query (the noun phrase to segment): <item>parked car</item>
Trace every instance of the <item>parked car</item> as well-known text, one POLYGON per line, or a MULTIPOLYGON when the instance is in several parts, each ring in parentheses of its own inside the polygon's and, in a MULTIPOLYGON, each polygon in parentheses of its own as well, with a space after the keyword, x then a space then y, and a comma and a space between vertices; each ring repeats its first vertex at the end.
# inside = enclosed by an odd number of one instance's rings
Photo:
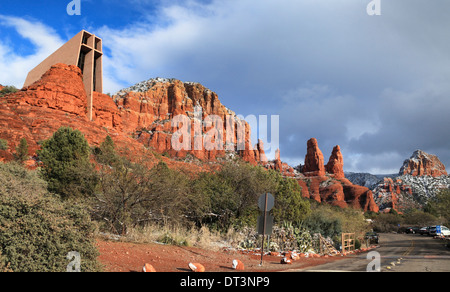
POLYGON ((367 240, 370 245, 370 243, 374 243, 378 244, 379 242, 379 237, 377 233, 375 232, 367 232, 365 235, 365 239, 367 240))
MULTIPOLYGON (((441 232, 440 234, 444 236, 450 236, 450 229, 445 226, 441 226, 441 232)), ((433 236, 437 235, 437 228, 436 226, 432 226, 429 231, 429 235, 433 236)))
POLYGON ((421 235, 429 235, 429 228, 430 230, 431 226, 425 226, 427 227, 423 227, 419 229, 418 233, 421 235))
POLYGON ((418 233, 420 228, 416 227, 406 227, 405 232, 406 233, 411 233, 413 234, 418 233))
POLYGON ((441 226, 441 232, 442 232, 441 234, 445 236, 450 236, 450 230, 449 228, 445 226, 441 226))

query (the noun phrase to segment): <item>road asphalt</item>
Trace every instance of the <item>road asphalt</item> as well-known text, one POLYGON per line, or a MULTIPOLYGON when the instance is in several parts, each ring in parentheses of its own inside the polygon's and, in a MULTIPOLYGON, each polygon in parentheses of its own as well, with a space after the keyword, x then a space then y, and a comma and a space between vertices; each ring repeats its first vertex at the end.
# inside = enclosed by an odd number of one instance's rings
POLYGON ((445 247, 445 241, 424 235, 412 234, 401 234, 387 233, 385 234, 380 234, 380 239, 379 246, 370 252, 362 253, 347 257, 341 260, 300 270, 291 270, 292 272, 296 271, 317 272, 387 272, 450 272, 450 248, 445 247))

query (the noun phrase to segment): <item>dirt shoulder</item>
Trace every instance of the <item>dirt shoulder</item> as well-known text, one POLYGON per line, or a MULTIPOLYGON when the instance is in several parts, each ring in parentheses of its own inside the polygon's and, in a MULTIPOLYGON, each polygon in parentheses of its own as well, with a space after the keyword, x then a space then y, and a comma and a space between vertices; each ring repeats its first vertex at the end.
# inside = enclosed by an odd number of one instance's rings
POLYGON ((346 258, 340 255, 332 257, 308 258, 302 258, 293 262, 292 264, 281 264, 282 256, 264 256, 263 262, 263 266, 259 266, 261 257, 255 254, 242 254, 241 252, 225 250, 214 251, 191 247, 184 247, 156 244, 142 244, 101 240, 97 240, 97 247, 100 253, 98 259, 104 267, 105 272, 141 272, 145 263, 151 264, 155 268, 157 272, 189 272, 188 263, 201 263, 205 268, 207 272, 230 272, 235 271, 231 268, 233 259, 241 260, 245 266, 245 271, 250 272, 273 272, 284 271, 292 269, 300 269, 346 258))

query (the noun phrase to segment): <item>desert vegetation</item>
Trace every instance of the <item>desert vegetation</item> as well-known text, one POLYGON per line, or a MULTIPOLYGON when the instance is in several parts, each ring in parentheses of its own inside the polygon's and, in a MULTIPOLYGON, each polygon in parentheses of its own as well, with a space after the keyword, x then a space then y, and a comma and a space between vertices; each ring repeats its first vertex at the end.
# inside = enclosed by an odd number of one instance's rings
POLYGON ((12 86, 6 86, 1 90, 0 91, 0 97, 2 97, 8 94, 17 92, 19 90, 16 87, 12 86))

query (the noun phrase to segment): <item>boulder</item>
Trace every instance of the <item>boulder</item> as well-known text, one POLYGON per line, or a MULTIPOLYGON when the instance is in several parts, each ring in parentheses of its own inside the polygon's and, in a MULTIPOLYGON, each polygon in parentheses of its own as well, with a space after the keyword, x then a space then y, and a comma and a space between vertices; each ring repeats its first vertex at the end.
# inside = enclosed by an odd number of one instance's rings
POLYGON ((242 261, 235 259, 235 261, 234 259, 232 263, 232 267, 234 270, 238 270, 242 271, 245 270, 245 267, 242 261))
POLYGON ((145 272, 156 272, 156 269, 150 264, 146 263, 143 268, 142 271, 145 272))
POLYGON ((198 263, 189 263, 188 265, 191 271, 196 272, 205 272, 205 268, 202 264, 198 263))

